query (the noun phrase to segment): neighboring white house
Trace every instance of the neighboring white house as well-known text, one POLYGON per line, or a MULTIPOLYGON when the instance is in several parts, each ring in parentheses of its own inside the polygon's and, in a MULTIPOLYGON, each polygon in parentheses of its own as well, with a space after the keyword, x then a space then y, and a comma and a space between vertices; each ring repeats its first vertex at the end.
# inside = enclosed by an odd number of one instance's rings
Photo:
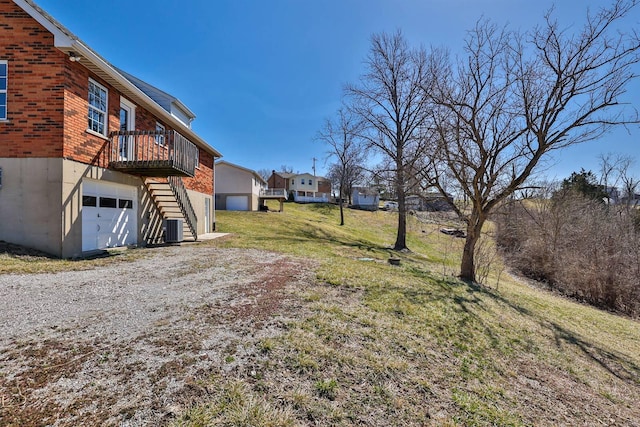
POLYGON ((354 187, 352 190, 352 207, 354 208, 373 211, 378 210, 379 206, 379 194, 375 188, 365 187, 354 187))
POLYGON ((289 180, 288 186, 289 192, 293 194, 296 202, 306 203, 323 202, 329 202, 330 190, 330 186, 326 186, 326 180, 321 177, 317 177, 308 173, 294 175, 288 178, 289 180), (324 192, 319 189, 319 183, 324 185, 328 191, 324 192))
POLYGON ((215 208, 219 210, 256 211, 259 209, 259 199, 261 190, 265 189, 267 185, 266 181, 256 172, 244 167, 224 161, 215 162, 215 184, 216 188, 215 201, 215 208))

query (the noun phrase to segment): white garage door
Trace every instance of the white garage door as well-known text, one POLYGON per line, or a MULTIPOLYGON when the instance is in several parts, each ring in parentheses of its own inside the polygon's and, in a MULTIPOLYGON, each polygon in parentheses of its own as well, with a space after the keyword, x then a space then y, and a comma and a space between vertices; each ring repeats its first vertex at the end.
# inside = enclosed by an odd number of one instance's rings
POLYGON ((248 196, 227 196, 226 201, 226 209, 229 210, 241 211, 245 211, 249 210, 249 203, 248 196))
POLYGON ((82 215, 82 250, 86 251, 135 244, 137 240, 137 188, 125 185, 88 180, 83 180, 82 215))

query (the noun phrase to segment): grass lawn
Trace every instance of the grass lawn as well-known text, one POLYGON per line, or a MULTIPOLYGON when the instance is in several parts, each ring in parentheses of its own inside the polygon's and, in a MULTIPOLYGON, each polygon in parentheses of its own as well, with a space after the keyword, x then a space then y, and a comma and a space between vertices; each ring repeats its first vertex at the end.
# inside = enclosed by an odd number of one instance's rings
POLYGON ((175 424, 182 426, 227 425, 258 426, 306 425, 640 425, 640 326, 639 322, 594 309, 529 286, 505 273, 497 260, 486 274, 486 286, 467 285, 455 278, 462 241, 436 231, 447 222, 422 222, 410 217, 408 244, 412 252, 398 255, 402 262, 398 268, 387 263, 395 237, 396 213, 345 210, 346 226, 340 227, 337 206, 286 204, 283 213, 217 212, 218 231, 234 233, 232 237, 204 244, 272 250, 315 261, 317 281, 297 291, 300 308, 280 336, 260 343, 261 364, 248 374, 224 377, 214 375, 205 382, 216 391, 208 403, 194 407, 175 424))
MULTIPOLYGON (((203 246, 264 249, 306 260, 314 267, 316 279, 293 291, 290 312, 280 313, 282 333, 225 355, 229 364, 249 353, 258 355, 251 370, 221 370, 197 379, 199 386, 208 391, 209 400, 198 403, 172 423, 177 426, 239 426, 354 425, 371 426, 600 425, 640 426, 640 322, 591 308, 536 288, 510 276, 496 258, 486 273, 485 286, 469 285, 456 279, 462 240, 437 232, 442 226, 456 226, 445 218, 426 221, 410 216, 408 245, 412 252, 397 254, 388 249, 394 244, 397 213, 344 210, 346 225, 340 228, 338 207, 327 205, 299 205, 288 203, 282 213, 216 212, 218 231, 233 233, 226 238, 198 243, 203 246), (401 266, 388 265, 390 254, 401 258, 401 266)), ((3 255, 0 246, 0 274, 84 269, 146 256, 144 250, 126 251, 103 259, 72 261, 50 259, 31 253, 3 255)), ((491 259, 491 240, 485 241, 486 259, 491 259)))

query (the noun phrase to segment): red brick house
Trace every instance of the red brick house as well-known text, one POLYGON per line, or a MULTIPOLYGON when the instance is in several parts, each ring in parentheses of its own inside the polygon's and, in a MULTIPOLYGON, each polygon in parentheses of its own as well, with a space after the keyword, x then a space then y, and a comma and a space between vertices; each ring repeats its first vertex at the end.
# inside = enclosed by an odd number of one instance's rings
POLYGON ((36 248, 60 257, 75 257, 91 251, 117 246, 155 243, 163 240, 168 218, 173 229, 182 223, 186 239, 214 230, 214 160, 222 156, 191 129, 193 113, 176 98, 114 67, 30 0, 0 0, 0 219, 0 240, 36 248))

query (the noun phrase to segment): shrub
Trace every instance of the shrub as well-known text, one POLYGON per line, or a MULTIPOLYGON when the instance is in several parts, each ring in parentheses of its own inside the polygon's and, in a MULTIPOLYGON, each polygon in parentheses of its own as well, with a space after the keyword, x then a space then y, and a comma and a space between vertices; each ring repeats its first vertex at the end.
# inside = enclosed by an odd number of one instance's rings
POLYGON ((503 207, 494 217, 497 227, 497 242, 508 263, 528 277, 541 281, 563 293, 596 306, 625 313, 636 317, 640 315, 640 285, 637 280, 640 275, 640 232, 635 224, 637 212, 632 209, 618 209, 570 192, 560 197, 556 194, 553 199, 512 203, 503 207))

